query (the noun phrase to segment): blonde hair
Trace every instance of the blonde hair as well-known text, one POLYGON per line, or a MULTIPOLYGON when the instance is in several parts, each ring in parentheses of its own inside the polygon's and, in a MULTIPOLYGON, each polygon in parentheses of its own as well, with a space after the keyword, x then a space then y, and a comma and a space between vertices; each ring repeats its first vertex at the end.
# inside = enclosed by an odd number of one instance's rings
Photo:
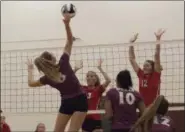
POLYGON ((38 70, 43 72, 48 78, 58 83, 62 82, 62 77, 60 71, 59 73, 60 66, 57 64, 55 64, 56 60, 55 57, 53 57, 51 53, 47 52, 44 52, 40 55, 42 56, 37 57, 34 62, 34 63, 38 69, 38 70))

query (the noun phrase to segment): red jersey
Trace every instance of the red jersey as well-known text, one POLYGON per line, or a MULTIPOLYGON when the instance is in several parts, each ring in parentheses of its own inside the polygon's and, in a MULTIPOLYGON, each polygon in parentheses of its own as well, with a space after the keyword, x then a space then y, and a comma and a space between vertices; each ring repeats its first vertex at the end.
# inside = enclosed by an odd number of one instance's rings
POLYGON ((151 74, 144 74, 143 70, 139 69, 138 73, 137 74, 137 75, 139 79, 139 91, 142 96, 144 100, 145 105, 147 106, 151 104, 156 98, 159 93, 160 95, 160 80, 161 74, 159 72, 155 72, 155 71, 151 74))
MULTIPOLYGON (((94 88, 90 88, 87 86, 82 86, 83 89, 86 93, 88 98, 88 110, 97 110, 103 91, 104 93, 104 89, 101 84, 100 86, 98 86, 94 88)), ((89 114, 85 117, 88 118, 90 118, 96 120, 101 120, 101 118, 100 114, 89 114)))
POLYGON ((1 128, 1 132, 11 132, 9 125, 5 123, 2 123, 4 124, 0 124, 2 125, 1 128))

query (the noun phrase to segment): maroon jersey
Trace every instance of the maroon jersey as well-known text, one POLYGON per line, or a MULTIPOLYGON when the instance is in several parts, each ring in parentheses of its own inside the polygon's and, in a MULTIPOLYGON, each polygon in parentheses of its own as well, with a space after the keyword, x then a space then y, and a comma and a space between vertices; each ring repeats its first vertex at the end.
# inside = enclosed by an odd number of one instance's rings
POLYGON ((138 73, 137 73, 139 80, 139 91, 144 100, 145 105, 148 106, 155 100, 158 94, 160 94, 160 80, 161 74, 159 72, 155 72, 155 71, 151 74, 144 74, 143 70, 139 69, 138 73))
POLYGON ((136 112, 137 106, 140 101, 142 101, 142 99, 139 93, 133 90, 124 90, 120 88, 114 88, 109 90, 106 96, 111 101, 113 112, 113 116, 112 129, 130 129, 135 122, 136 122, 138 117, 136 112))
POLYGON ((171 118, 167 116, 158 115, 154 117, 154 121, 152 129, 152 132, 175 132, 175 129, 174 124, 171 118))
POLYGON ((11 132, 9 125, 7 123, 3 123, 2 125, 1 123, 1 132, 11 132))
POLYGON ((69 55, 67 53, 63 53, 63 54, 60 59, 59 63, 60 67, 59 71, 61 72, 65 79, 64 80, 62 83, 57 83, 48 78, 49 77, 44 76, 40 78, 40 82, 43 84, 47 84, 54 88, 55 88, 60 91, 60 93, 62 97, 62 99, 65 99, 74 97, 82 93, 81 85, 80 85, 79 81, 76 76, 69 62, 69 55))
MULTIPOLYGON (((86 92, 88 99, 88 110, 97 110, 98 108, 99 103, 103 92, 104 92, 104 87, 103 89, 102 85, 98 86, 94 88, 91 88, 87 86, 82 86, 83 90, 86 92)), ((90 118, 96 120, 101 120, 101 115, 99 114, 89 114, 85 117, 88 118, 90 118)))

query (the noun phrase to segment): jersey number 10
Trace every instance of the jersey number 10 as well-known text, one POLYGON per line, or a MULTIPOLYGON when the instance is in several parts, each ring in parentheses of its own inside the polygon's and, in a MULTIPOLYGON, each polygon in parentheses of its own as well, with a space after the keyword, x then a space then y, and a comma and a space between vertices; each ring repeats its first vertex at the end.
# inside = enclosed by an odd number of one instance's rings
POLYGON ((124 98, 124 93, 123 92, 119 92, 119 103, 120 105, 127 104, 131 105, 134 104, 135 101, 135 97, 133 93, 126 93, 124 98))

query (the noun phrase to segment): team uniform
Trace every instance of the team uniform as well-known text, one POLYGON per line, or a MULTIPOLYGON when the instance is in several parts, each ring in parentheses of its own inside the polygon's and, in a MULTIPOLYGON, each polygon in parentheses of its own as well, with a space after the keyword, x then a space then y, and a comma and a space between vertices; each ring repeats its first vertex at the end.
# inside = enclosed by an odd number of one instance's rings
POLYGON ((86 112, 87 112, 88 108, 87 99, 86 95, 81 88, 81 86, 69 62, 69 56, 67 53, 63 53, 63 54, 60 59, 59 63, 60 67, 59 71, 65 76, 65 80, 61 83, 57 83, 53 81, 46 76, 44 76, 40 78, 40 82, 45 85, 49 85, 52 87, 58 89, 62 97, 61 101, 61 105, 59 111, 61 113, 72 115, 75 111, 86 112))
MULTIPOLYGON (((88 110, 97 110, 103 91, 104 93, 104 89, 101 84, 100 86, 98 86, 94 88, 90 88, 87 86, 82 86, 82 89, 86 92, 88 100, 88 110)), ((84 122, 82 126, 82 130, 84 130, 90 132, 91 132, 96 129, 100 129, 102 128, 101 121, 101 115, 99 114, 88 114, 86 117, 84 122)))
POLYGON ((160 93, 160 81, 161 83, 160 79, 161 75, 160 73, 155 71, 151 74, 144 74, 143 70, 139 69, 138 73, 137 74, 137 75, 139 79, 139 91, 144 100, 145 105, 148 106, 156 99, 157 95, 161 94, 160 93))
POLYGON ((108 100, 110 100, 112 105, 113 113, 113 118, 111 128, 112 126, 112 132, 129 132, 132 125, 134 125, 138 118, 136 110, 139 102, 142 101, 142 98, 139 93, 133 90, 126 90, 119 88, 113 88, 108 91, 106 96, 108 100))
POLYGON ((175 132, 175 129, 174 124, 171 118, 167 116, 157 115, 154 117, 154 122, 152 128, 152 132, 175 132))
POLYGON ((11 132, 9 125, 7 123, 3 123, 2 125, 1 123, 1 132, 11 132))

